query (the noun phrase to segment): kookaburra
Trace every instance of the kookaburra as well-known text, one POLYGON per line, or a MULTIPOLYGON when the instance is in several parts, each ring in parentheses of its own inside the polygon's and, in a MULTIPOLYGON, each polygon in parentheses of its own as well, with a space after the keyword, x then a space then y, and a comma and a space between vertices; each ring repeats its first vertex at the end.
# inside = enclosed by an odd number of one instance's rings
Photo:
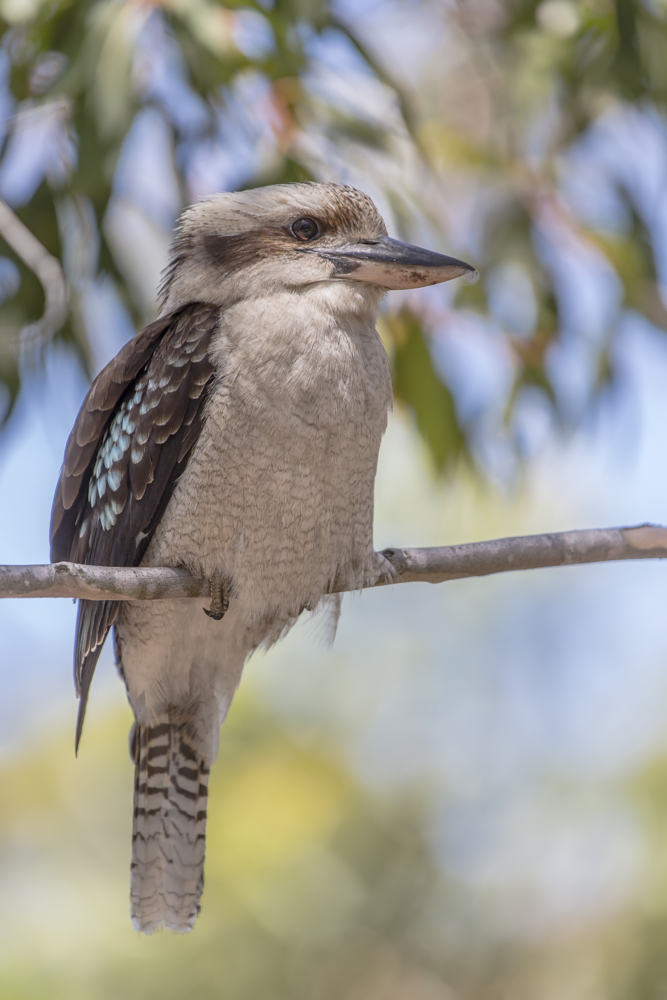
POLYGON ((160 317, 135 336, 96 378, 82 406, 67 445, 51 518, 52 559, 99 565, 180 567, 211 581, 211 609, 194 600, 79 602, 75 647, 75 682, 80 702, 76 738, 78 747, 92 675, 107 633, 114 625, 116 659, 136 721, 130 741, 135 768, 131 909, 134 927, 148 933, 162 925, 180 932, 193 928, 202 892, 208 774, 218 747, 218 734, 249 654, 283 635, 305 609, 317 609, 336 586, 355 590, 387 571, 372 542, 374 483, 378 452, 392 398, 388 360, 374 324, 384 291, 431 285, 475 271, 469 264, 391 239, 371 198, 351 187, 316 183, 281 185, 212 197, 187 209, 181 218, 159 293, 160 317))

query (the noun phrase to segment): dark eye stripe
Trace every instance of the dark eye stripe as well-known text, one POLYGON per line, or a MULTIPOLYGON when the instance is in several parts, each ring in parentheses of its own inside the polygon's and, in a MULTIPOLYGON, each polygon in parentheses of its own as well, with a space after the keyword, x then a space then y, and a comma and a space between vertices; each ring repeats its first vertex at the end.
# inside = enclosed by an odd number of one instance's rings
POLYGON ((320 230, 317 222, 310 218, 300 218, 294 221, 290 228, 293 235, 298 239, 304 241, 311 240, 319 235, 320 230))

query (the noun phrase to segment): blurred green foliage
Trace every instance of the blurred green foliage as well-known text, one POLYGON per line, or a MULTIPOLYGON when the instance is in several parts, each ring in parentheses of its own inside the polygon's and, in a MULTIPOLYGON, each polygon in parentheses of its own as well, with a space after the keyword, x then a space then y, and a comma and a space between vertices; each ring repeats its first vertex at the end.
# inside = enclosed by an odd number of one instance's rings
MULTIPOLYGON (((156 107, 171 127, 174 166, 184 204, 189 198, 184 171, 184 129, 143 84, 136 63, 137 42, 149 18, 160 18, 177 53, 186 85, 199 96, 204 113, 196 138, 218 141, 217 121, 239 81, 253 71, 270 86, 272 158, 245 185, 318 177, 321 172, 303 136, 329 143, 384 190, 402 229, 447 229, 447 216, 434 205, 465 185, 475 206, 475 240, 445 234, 442 249, 472 258, 483 276, 479 286, 457 290, 458 307, 488 315, 487 278, 509 261, 523 270, 535 303, 536 322, 519 336, 506 316, 501 322, 514 374, 505 412, 507 423, 525 386, 538 386, 559 421, 572 419, 562 408, 548 357, 562 334, 567 303, 541 246, 545 228, 559 226, 576 244, 597 256, 618 279, 621 292, 608 316, 587 408, 615 377, 614 338, 625 310, 637 311, 663 330, 667 328, 667 312, 661 296, 654 257, 657 236, 631 189, 619 182, 615 192, 630 221, 613 232, 595 229, 565 203, 560 186, 561 159, 612 108, 663 112, 667 98, 667 7, 659 0, 475 0, 461 4, 419 0, 409 8, 442 45, 421 77, 390 58, 363 33, 363 17, 345 20, 333 0, 221 3, 216 0, 166 0, 153 4, 97 0, 1 0, 0 5, 0 54, 9 61, 9 86, 14 102, 0 150, 0 171, 13 137, 40 112, 59 122, 65 166, 51 172, 17 213, 48 249, 67 263, 64 206, 76 212, 89 228, 88 277, 110 274, 137 326, 148 318, 104 228, 120 154, 138 111, 156 107), (369 74, 395 95, 395 111, 373 117, 329 98, 312 85, 313 41, 335 37, 355 52, 369 74), (253 48, 239 43, 239 25, 249 13, 262 28, 265 42, 253 48), (385 169, 400 158, 411 163, 411 177, 385 169)), ((460 422, 456 388, 433 360, 427 337, 434 323, 415 295, 404 300, 387 330, 410 329, 408 338, 394 343, 397 398, 413 412, 438 469, 445 470, 470 450, 470 427, 460 422)), ((6 253, 22 273, 19 289, 0 304, 0 323, 14 329, 40 316, 44 299, 38 281, 10 251, 6 253)), ((72 266, 65 268, 72 285, 72 314, 60 337, 74 344, 92 374, 90 347, 72 266)), ((0 341, 0 383, 7 391, 6 420, 20 388, 20 361, 7 336, 0 341)))
MULTIPOLYGON (((429 845, 429 787, 381 794, 361 785, 348 768, 339 747, 320 738, 300 739, 241 689, 221 734, 220 756, 212 771, 205 890, 196 932, 181 937, 163 931, 147 938, 132 931, 127 914, 132 772, 124 737, 131 721, 129 711, 108 716, 88 731, 84 755, 74 760, 70 733, 47 738, 29 753, 0 765, 0 795, 5 805, 0 822, 0 878, 3 888, 2 951, 0 993, 4 1000, 118 1000, 178 1000, 191 996, 208 1000, 416 1000, 552 1000, 557 997, 587 1000, 661 1000, 667 987, 664 940, 667 932, 667 864, 664 851, 667 809, 667 761, 659 757, 617 785, 615 794, 635 809, 642 836, 641 862, 626 896, 596 915, 551 928, 502 933, 490 918, 499 903, 493 891, 459 881, 437 864, 429 845)), ((566 811, 575 808, 564 785, 557 792, 566 811)))
POLYGON ((457 423, 454 400, 451 391, 445 386, 434 368, 421 325, 413 314, 407 309, 387 318, 386 325, 393 341, 392 376, 395 399, 409 406, 414 412, 418 429, 429 448, 437 469, 443 470, 448 462, 458 459, 465 451, 465 438, 457 423))
MULTIPOLYGON (((213 770, 207 838, 206 888, 196 933, 181 937, 162 932, 147 940, 132 930, 126 913, 132 771, 123 737, 130 719, 116 716, 90 731, 85 754, 75 762, 70 739, 52 741, 29 757, 0 767, 0 789, 7 806, 0 825, 5 913, 14 910, 12 925, 3 920, 4 955, 0 970, 0 995, 17 1000, 36 996, 180 1000, 184 997, 283 1000, 382 995, 382 982, 397 978, 443 990, 434 922, 441 883, 423 836, 423 805, 417 797, 383 798, 362 789, 329 747, 298 745, 268 714, 241 694, 222 733, 220 760, 213 770)), ((447 993, 424 993, 435 1000, 447 993)))

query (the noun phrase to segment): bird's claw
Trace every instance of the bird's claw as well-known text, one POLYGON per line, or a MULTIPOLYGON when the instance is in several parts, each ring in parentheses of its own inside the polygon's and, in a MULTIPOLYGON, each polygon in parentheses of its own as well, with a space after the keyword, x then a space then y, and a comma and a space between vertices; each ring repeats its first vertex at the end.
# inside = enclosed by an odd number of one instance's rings
POLYGON ((217 621, 221 620, 228 609, 229 603, 229 598, 226 592, 221 579, 216 576, 211 578, 210 582, 211 600, 210 609, 203 608, 205 614, 212 619, 217 621))

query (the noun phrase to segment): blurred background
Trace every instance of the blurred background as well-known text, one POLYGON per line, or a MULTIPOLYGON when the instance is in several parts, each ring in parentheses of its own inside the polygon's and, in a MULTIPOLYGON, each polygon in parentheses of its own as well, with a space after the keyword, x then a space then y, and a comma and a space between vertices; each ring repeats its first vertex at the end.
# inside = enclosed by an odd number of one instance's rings
MULTIPOLYGON (((68 316, 36 325, 46 304, 39 280, 0 237, 0 564, 48 561, 48 515, 66 438, 91 378, 155 312, 155 290, 176 218, 185 205, 212 192, 296 179, 336 180, 356 185, 374 197, 393 235, 474 262, 481 282, 389 294, 379 327, 392 363, 397 403, 382 450, 377 490, 376 545, 430 545, 533 532, 667 520, 667 2, 654 0, 248 0, 240 4, 201 0, 0 0, 0 195, 63 266, 69 292, 68 316)), ((140 937, 127 916, 132 774, 125 740, 131 718, 108 648, 99 666, 78 761, 72 752, 75 708, 71 670, 75 607, 56 600, 0 602, 0 989, 3 998, 301 1000, 657 1000, 667 995, 667 592, 663 565, 641 563, 564 568, 442 585, 412 585, 346 597, 336 644, 328 649, 316 621, 303 621, 278 648, 251 661, 223 732, 213 776, 203 911, 192 935, 140 937)))

